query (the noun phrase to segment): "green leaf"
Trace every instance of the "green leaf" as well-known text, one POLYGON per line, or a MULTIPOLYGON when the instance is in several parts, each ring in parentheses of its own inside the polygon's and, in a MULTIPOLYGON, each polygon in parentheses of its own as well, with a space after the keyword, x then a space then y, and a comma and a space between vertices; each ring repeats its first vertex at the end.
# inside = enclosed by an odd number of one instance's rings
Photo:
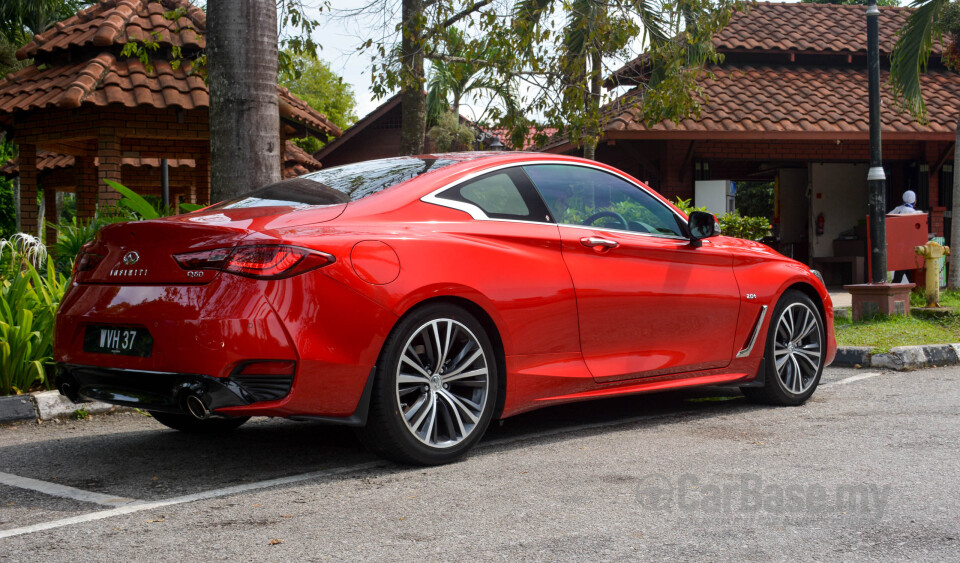
POLYGON ((152 205, 141 196, 119 183, 108 179, 104 179, 105 183, 124 197, 121 203, 138 214, 141 218, 146 220, 159 218, 161 216, 152 205))

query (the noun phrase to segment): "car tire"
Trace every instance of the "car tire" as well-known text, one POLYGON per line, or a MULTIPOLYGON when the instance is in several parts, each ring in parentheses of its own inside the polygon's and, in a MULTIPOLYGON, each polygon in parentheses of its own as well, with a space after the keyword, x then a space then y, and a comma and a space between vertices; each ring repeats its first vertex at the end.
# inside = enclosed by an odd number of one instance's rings
POLYGON ((172 429, 187 433, 208 434, 222 433, 234 430, 248 421, 250 417, 210 418, 201 420, 189 415, 154 411, 150 411, 151 416, 160 423, 172 429))
POLYGON ((823 371, 826 346, 824 323, 820 310, 810 298, 800 291, 789 290, 781 297, 776 306, 769 325, 763 361, 766 372, 763 387, 746 387, 740 388, 749 401, 765 404, 792 406, 803 404, 813 393, 818 385, 823 371))
POLYGON ((436 465, 451 462, 466 453, 482 438, 494 414, 498 387, 497 363, 489 337, 480 322, 463 308, 447 303, 425 305, 400 320, 384 344, 377 366, 367 424, 358 431, 366 447, 383 457, 411 465, 436 465))

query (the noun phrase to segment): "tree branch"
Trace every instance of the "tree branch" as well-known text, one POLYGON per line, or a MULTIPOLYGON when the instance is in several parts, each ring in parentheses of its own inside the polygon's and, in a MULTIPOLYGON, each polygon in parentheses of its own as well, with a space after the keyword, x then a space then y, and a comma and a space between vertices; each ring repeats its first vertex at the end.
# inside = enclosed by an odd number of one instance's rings
POLYGON ((475 0, 471 4, 458 13, 451 16, 446 20, 440 24, 440 27, 434 29, 430 32, 424 34, 423 41, 428 41, 434 37, 440 30, 445 29, 472 14, 478 11, 482 8, 492 3, 494 0, 475 0))

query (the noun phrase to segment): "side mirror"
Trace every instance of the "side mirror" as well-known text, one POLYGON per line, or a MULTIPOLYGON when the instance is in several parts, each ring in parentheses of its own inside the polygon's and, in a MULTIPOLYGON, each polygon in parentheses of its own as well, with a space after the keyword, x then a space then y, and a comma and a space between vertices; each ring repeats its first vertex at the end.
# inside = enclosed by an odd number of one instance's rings
POLYGON ((688 223, 691 235, 691 244, 697 247, 701 246, 701 240, 705 238, 716 236, 720 234, 720 226, 713 214, 700 211, 694 211, 690 213, 688 223))

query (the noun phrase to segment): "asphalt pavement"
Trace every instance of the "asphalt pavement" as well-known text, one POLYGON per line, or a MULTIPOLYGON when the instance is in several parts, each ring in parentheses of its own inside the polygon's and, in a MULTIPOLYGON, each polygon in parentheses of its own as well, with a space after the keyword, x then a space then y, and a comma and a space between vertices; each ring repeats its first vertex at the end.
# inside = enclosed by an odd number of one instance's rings
POLYGON ((606 560, 639 559, 806 560, 895 559, 956 560, 960 549, 960 367, 903 372, 827 368, 822 386, 805 406, 793 408, 760 407, 746 403, 735 390, 715 388, 641 396, 556 407, 513 418, 490 430, 478 449, 459 463, 433 468, 404 467, 379 460, 361 448, 349 429, 258 418, 228 436, 189 436, 169 430, 138 413, 95 415, 86 420, 0 425, 0 561, 383 560, 606 560))

